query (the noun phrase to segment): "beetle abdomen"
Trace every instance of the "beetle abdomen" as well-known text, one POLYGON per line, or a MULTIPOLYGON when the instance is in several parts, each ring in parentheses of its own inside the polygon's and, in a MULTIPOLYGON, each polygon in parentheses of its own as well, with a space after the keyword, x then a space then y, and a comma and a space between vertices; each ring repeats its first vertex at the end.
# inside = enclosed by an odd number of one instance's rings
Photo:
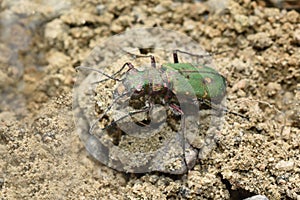
POLYGON ((163 65, 162 69, 166 74, 173 86, 173 90, 178 94, 179 93, 184 95, 189 95, 194 93, 197 97, 199 99, 211 100, 215 103, 219 103, 224 97, 226 93, 226 79, 215 70, 209 67, 201 66, 196 66, 192 64, 188 63, 169 63, 163 65), (183 76, 186 80, 178 77, 179 75, 183 76), (187 87, 187 84, 190 84, 191 87, 187 87), (178 75, 174 75, 174 69, 176 73, 178 75), (194 90, 192 91, 187 88, 191 88, 194 90))

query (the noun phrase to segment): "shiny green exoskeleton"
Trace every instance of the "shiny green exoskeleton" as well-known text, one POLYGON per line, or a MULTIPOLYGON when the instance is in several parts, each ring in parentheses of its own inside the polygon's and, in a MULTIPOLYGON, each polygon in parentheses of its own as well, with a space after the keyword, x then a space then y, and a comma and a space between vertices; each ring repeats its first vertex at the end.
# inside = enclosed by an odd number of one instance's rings
POLYGON ((176 92, 183 94, 188 95, 193 92, 194 92, 198 99, 209 100, 213 101, 215 103, 219 103, 223 98, 226 93, 226 82, 225 78, 212 68, 204 66, 187 63, 168 63, 162 65, 162 70, 168 75, 168 71, 172 71, 170 73, 174 70, 178 71, 178 73, 185 77, 187 81, 192 87, 193 91, 187 91, 187 88, 183 82, 182 84, 182 79, 176 80, 176 77, 170 77, 170 81, 173 83, 173 87, 176 88, 176 92))
POLYGON ((225 78, 212 68, 195 64, 187 63, 166 63, 161 66, 157 68, 152 68, 156 70, 147 69, 146 71, 130 70, 126 76, 126 82, 124 84, 128 90, 145 91, 150 87, 151 93, 160 92, 163 96, 167 89, 171 91, 176 95, 195 95, 198 100, 206 100, 210 101, 214 103, 218 103, 222 100, 226 93, 226 82, 225 78), (188 83, 191 87, 187 87, 188 83))

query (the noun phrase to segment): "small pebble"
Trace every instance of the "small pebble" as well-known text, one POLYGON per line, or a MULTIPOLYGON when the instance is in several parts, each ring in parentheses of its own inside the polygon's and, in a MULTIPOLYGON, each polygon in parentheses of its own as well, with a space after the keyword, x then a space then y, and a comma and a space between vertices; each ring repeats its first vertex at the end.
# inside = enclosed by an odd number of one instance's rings
POLYGON ((269 34, 267 33, 262 32, 252 35, 250 35, 246 38, 251 42, 252 42, 254 47, 260 49, 264 49, 270 47, 273 43, 273 42, 269 36, 269 34))
POLYGON ((268 198, 266 196, 262 195, 257 195, 250 197, 243 200, 268 200, 268 198))
POLYGON ((282 89, 280 84, 279 84, 275 82, 272 82, 268 83, 267 87, 268 91, 268 95, 271 96, 275 95, 276 93, 282 89))
POLYGON ((246 29, 249 25, 249 20, 247 16, 243 15, 235 15, 234 17, 235 21, 234 26, 237 31, 238 32, 240 33, 246 30, 246 29))
POLYGON ((297 11, 293 10, 287 13, 287 20, 292 23, 299 23, 299 13, 297 11))
POLYGON ((299 45, 300 45, 300 29, 299 29, 295 30, 295 31, 293 35, 294 42, 299 45))
POLYGON ((243 79, 241 80, 234 85, 233 84, 232 91, 233 92, 234 92, 238 90, 245 89, 247 86, 248 88, 249 82, 247 79, 243 79))
POLYGON ((282 160, 278 162, 275 166, 276 169, 288 171, 293 169, 294 165, 294 161, 286 161, 282 160))
POLYGON ((98 15, 102 15, 104 12, 106 7, 104 7, 106 6, 101 4, 97 6, 96 5, 96 10, 98 15))
POLYGON ((167 10, 165 7, 160 4, 156 6, 153 11, 158 14, 162 14, 168 11, 167 10))

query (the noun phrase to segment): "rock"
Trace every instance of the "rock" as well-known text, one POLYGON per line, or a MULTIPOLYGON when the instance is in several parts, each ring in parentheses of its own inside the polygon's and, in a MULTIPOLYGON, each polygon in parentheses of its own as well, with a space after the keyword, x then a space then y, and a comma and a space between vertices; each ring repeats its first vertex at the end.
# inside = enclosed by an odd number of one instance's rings
POLYGON ((45 27, 45 33, 44 35, 47 40, 52 40, 57 38, 62 37, 63 34, 67 32, 68 28, 60 19, 56 19, 48 23, 45 27))
POLYGON ((222 1, 214 0, 210 0, 206 2, 205 2, 207 6, 208 6, 210 11, 216 13, 220 13, 226 9, 226 7, 227 9, 229 5, 229 1, 228 0, 222 1))
POLYGON ((250 197, 243 200, 268 200, 268 198, 266 196, 262 195, 257 195, 250 197))
POLYGON ((99 23, 99 16, 87 12, 83 12, 77 9, 71 9, 65 14, 61 16, 61 20, 65 23, 70 25, 81 26, 87 23, 94 24, 99 23))
POLYGON ((70 62, 71 58, 66 55, 58 51, 55 51, 54 50, 50 51, 47 55, 47 59, 48 63, 52 64, 50 65, 63 66, 67 66, 71 61, 70 62))
POLYGON ((238 90, 247 88, 249 85, 249 80, 245 79, 243 79, 241 80, 235 84, 234 84, 232 88, 232 92, 234 92, 238 90))
POLYGON ((272 96, 276 94, 281 90, 282 90, 281 85, 279 83, 273 82, 269 82, 271 83, 268 83, 267 87, 267 91, 269 96, 272 96))
POLYGON ((247 16, 243 15, 235 15, 234 17, 235 21, 234 26, 237 32, 240 33, 246 30, 247 27, 248 29, 249 24, 249 20, 247 16))
POLYGON ((293 37, 294 43, 298 44, 299 46, 300 44, 300 29, 299 29, 295 30, 295 32, 293 33, 293 37))
POLYGON ((265 49, 269 47, 273 44, 273 42, 268 33, 262 32, 252 35, 249 35, 247 38, 249 41, 253 43, 253 47, 257 48, 258 49, 265 49))
POLYGON ((98 4, 100 5, 96 6, 96 10, 98 15, 102 15, 104 12, 106 8, 106 6, 102 4, 98 4))
POLYGON ((185 20, 184 23, 184 25, 187 29, 188 30, 190 31, 195 29, 196 23, 194 21, 190 20, 185 20))
POLYGON ((293 10, 287 13, 287 20, 292 23, 299 23, 299 19, 300 21, 299 17, 299 13, 297 11, 293 10))
POLYGON ((156 6, 153 11, 155 12, 153 13, 162 14, 164 13, 167 12, 167 9, 163 6, 160 4, 156 6))
POLYGON ((112 23, 111 27, 111 31, 115 33, 119 33, 123 31, 123 27, 115 22, 113 23, 112 23))
POLYGON ((275 166, 276 169, 287 171, 292 170, 294 167, 294 161, 289 161, 291 160, 287 161, 282 160, 278 162, 275 166))

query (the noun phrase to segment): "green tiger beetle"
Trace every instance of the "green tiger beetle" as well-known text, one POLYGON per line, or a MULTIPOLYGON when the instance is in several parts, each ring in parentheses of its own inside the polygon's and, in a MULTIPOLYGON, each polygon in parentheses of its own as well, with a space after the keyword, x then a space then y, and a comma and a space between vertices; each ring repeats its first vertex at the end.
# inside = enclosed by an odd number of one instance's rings
MULTIPOLYGON (((180 63, 178 57, 178 53, 185 54, 201 58, 211 55, 200 55, 178 50, 173 50, 173 59, 174 63, 165 63, 158 67, 153 55, 137 55, 127 52, 129 54, 135 57, 148 57, 151 61, 151 68, 159 70, 163 81, 161 84, 155 84, 150 77, 152 73, 148 70, 140 71, 134 67, 133 63, 126 62, 118 71, 111 75, 106 74, 100 70, 88 67, 82 66, 77 67, 76 69, 88 69, 104 75, 106 78, 96 83, 100 83, 111 79, 122 83, 126 87, 125 91, 121 92, 113 102, 90 128, 90 132, 91 132, 95 124, 104 117, 118 99, 125 96, 131 92, 135 95, 138 95, 147 93, 150 98, 156 95, 162 96, 167 103, 175 95, 184 95, 188 96, 193 93, 196 97, 195 101, 196 101, 201 105, 205 105, 211 108, 221 109, 216 106, 222 101, 226 94, 226 78, 213 69, 213 68, 198 64, 186 63, 180 63), (175 71, 185 78, 191 87, 186 87, 186 84, 182 82, 182 79, 178 79, 174 73, 175 71), (117 76, 123 76, 119 74, 127 68, 126 75, 125 79, 118 79, 117 76)), ((105 129, 119 121, 125 118, 141 112, 149 112, 151 109, 151 105, 146 106, 139 110, 133 111, 108 125, 105 129)), ((182 110, 179 105, 172 103, 168 105, 172 111, 178 115, 182 115, 186 114, 182 110)), ((248 119, 244 116, 242 114, 227 110, 226 108, 221 108, 222 111, 236 115, 248 119)))

